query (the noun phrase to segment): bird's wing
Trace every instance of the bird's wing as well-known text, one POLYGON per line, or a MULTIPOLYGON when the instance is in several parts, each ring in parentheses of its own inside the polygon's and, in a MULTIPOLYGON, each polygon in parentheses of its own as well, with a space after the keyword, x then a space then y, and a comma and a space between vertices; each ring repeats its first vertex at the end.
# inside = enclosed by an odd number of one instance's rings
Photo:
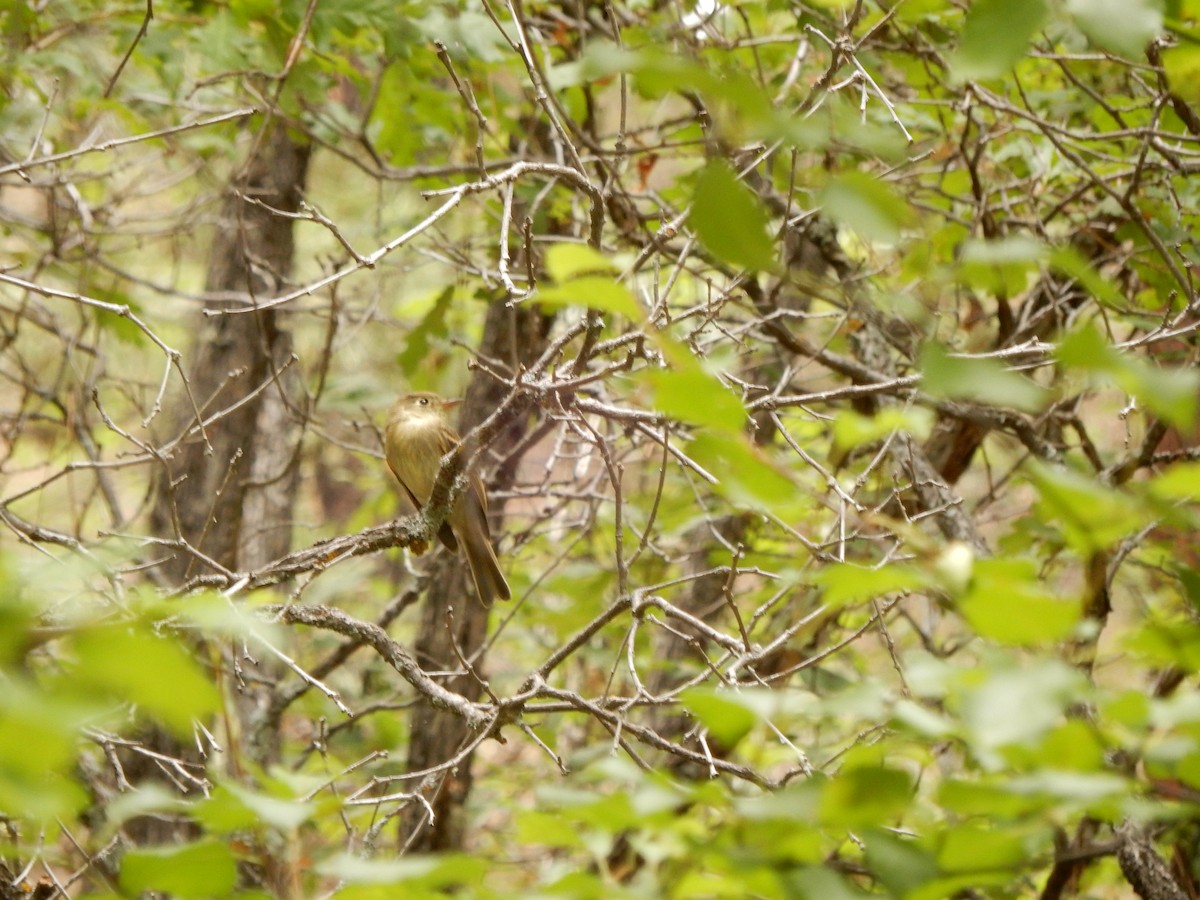
MULTIPOLYGON (((438 533, 439 538, 445 547, 453 552, 458 552, 458 542, 448 521, 443 521, 438 533)), ((389 462, 389 467, 411 501, 416 510, 420 511, 424 505, 395 470, 389 462)))

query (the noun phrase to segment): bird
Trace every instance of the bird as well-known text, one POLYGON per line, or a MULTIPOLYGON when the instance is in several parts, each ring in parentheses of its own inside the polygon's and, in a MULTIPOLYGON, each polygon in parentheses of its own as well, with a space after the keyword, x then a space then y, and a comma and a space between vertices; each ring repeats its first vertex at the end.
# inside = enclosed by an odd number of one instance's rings
MULTIPOLYGON (((448 411, 462 401, 444 399, 434 393, 418 392, 402 396, 389 410, 385 432, 385 455, 388 466, 416 507, 420 509, 428 502, 443 457, 462 440, 449 422, 448 411)), ((492 545, 487 518, 487 498, 480 478, 473 472, 468 475, 467 486, 458 496, 437 534, 441 542, 454 553, 461 546, 465 554, 479 600, 489 608, 496 598, 511 599, 511 591, 500 568, 492 545)))

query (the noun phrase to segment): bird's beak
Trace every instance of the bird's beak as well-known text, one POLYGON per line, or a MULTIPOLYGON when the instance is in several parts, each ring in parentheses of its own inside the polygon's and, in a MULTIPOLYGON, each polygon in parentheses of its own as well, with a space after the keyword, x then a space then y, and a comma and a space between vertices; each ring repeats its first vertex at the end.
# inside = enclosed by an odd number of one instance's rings
POLYGON ((449 400, 443 400, 441 404, 442 408, 447 409, 453 408, 461 404, 464 401, 461 399, 451 399, 449 400))

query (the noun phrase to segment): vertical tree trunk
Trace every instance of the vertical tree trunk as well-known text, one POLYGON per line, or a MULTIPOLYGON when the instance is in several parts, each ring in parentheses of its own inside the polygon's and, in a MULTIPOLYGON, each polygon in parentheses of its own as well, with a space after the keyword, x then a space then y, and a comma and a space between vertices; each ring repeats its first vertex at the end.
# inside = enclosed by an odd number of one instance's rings
MULTIPOLYGON (((296 483, 296 451, 300 433, 299 398, 291 368, 291 335, 280 326, 274 309, 227 316, 198 317, 189 375, 190 393, 210 424, 166 461, 152 513, 154 533, 174 537, 228 570, 252 568, 286 552, 290 542, 290 523, 296 483)), ((235 309, 275 295, 290 277, 294 254, 293 221, 271 210, 297 211, 309 161, 309 147, 293 140, 281 124, 272 124, 257 144, 252 156, 230 186, 212 248, 206 289, 232 298, 208 305, 235 309)), ((160 843, 177 839, 189 826, 147 817, 131 824, 126 833, 137 843, 160 843)), ((159 575, 171 584, 209 570, 199 555, 180 548, 165 562, 159 575)), ((186 759, 196 751, 155 729, 141 737, 143 744, 159 753, 186 759)), ((141 755, 130 757, 125 771, 133 783, 156 778, 157 770, 141 755)), ((189 399, 181 395, 176 422, 195 424, 195 411, 189 399)), ((273 748, 249 748, 255 758, 268 758, 273 748)), ((240 696, 246 705, 258 702, 249 687, 240 696)))
MULTIPOLYGON (((169 459, 154 513, 156 533, 174 534, 207 557, 232 570, 252 568, 286 552, 290 542, 290 521, 295 489, 295 454, 300 422, 298 394, 289 364, 292 354, 291 334, 280 326, 278 310, 200 318, 189 377, 191 392, 206 419, 227 410, 169 459)), ((206 286, 209 293, 233 295, 233 299, 208 305, 236 309, 275 295, 290 278, 294 252, 293 221, 272 211, 297 211, 307 174, 309 147, 292 139, 281 124, 270 125, 254 154, 229 189, 212 249, 206 286)), ((177 551, 165 568, 172 581, 204 571, 204 564, 188 551, 177 551)))
MULTIPOLYGON (((484 660, 476 656, 486 639, 488 614, 471 592, 465 566, 459 558, 444 553, 436 564, 415 649, 423 668, 434 671, 454 671, 462 669, 454 644, 479 672, 484 660)), ((433 822, 418 803, 409 807, 400 825, 400 842, 407 850, 428 852, 461 848, 464 836, 463 808, 472 787, 472 759, 469 755, 453 769, 430 778, 420 786, 434 813, 433 822)), ((488 312, 481 348, 482 356, 509 361, 512 372, 537 358, 545 347, 549 321, 527 305, 512 309, 497 301, 488 312)), ((411 716, 408 770, 418 771, 438 765, 455 756, 471 737, 461 719, 419 703, 411 716)), ((458 426, 463 433, 486 418, 502 400, 506 389, 482 372, 469 385, 458 426)), ((502 457, 515 447, 524 432, 522 422, 515 422, 497 436, 490 450, 502 457)), ((475 700, 482 694, 480 683, 468 673, 447 679, 446 687, 475 700)), ((511 483, 514 472, 501 470, 489 480, 489 490, 503 489, 511 483)), ((493 535, 499 535, 503 509, 493 500, 491 510, 493 535)), ((507 563, 501 554, 502 568, 507 563)))

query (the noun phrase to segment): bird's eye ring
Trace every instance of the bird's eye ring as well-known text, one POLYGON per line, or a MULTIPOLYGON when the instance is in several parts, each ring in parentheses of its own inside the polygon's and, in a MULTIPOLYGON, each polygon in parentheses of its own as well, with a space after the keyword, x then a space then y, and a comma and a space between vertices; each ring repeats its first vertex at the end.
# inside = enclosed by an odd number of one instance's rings
POLYGON ((428 398, 420 398, 418 401, 420 405, 424 406, 428 406, 429 402, 428 398))

